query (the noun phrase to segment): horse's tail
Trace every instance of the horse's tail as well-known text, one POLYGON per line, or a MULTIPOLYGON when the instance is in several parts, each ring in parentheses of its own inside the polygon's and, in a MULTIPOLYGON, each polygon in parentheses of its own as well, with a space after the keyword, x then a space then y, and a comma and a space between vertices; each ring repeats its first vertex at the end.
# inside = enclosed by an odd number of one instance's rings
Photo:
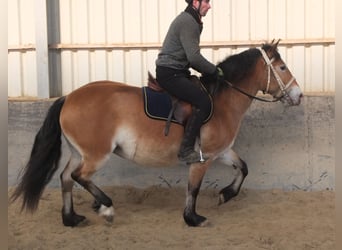
POLYGON ((41 128, 36 135, 29 160, 26 166, 22 169, 21 176, 21 180, 11 196, 11 203, 21 196, 23 196, 23 200, 21 210, 27 210, 33 212, 37 209, 39 201, 45 187, 49 182, 56 171, 58 167, 61 154, 61 128, 59 120, 61 110, 65 101, 65 97, 61 97, 53 103, 49 110, 41 128))

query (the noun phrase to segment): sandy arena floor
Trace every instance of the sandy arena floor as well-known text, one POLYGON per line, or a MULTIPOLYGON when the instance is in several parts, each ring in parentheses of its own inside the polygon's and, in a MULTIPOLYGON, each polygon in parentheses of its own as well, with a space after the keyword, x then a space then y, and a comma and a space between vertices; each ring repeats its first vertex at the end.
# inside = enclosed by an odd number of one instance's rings
MULTIPOLYGON (((91 206, 93 200, 90 194, 82 189, 75 189, 74 194, 75 211, 87 217, 87 222, 82 226, 75 228, 63 227, 60 214, 62 201, 60 189, 49 189, 45 190, 37 211, 33 215, 24 213, 20 214, 20 201, 12 204, 8 207, 9 249, 88 249, 159 249, 211 249, 248 250, 271 249, 298 250, 317 249, 326 250, 335 249, 335 193, 331 191, 310 192, 298 191, 286 192, 278 190, 259 191, 247 189, 242 190, 238 197, 223 205, 218 206, 218 190, 204 190, 200 192, 197 209, 198 213, 207 217, 210 222, 207 227, 193 228, 186 226, 183 221, 182 214, 185 197, 185 190, 181 188, 170 188, 152 187, 144 189, 140 189, 129 187, 105 187, 105 192, 113 199, 116 215, 113 224, 107 223, 92 211, 91 206)), ((13 188, 9 188, 9 195, 13 188)))

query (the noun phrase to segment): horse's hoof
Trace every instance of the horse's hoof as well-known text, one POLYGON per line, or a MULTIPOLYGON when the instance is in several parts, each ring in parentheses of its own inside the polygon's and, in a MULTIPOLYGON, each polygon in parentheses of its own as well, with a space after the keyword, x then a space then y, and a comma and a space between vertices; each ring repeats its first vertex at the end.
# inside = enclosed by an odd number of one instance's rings
POLYGON ((107 222, 112 223, 114 218, 114 210, 113 206, 107 207, 103 205, 102 204, 98 210, 99 215, 102 217, 104 217, 107 222))
POLYGON ((219 203, 217 204, 221 205, 227 202, 233 198, 237 195, 237 193, 233 188, 229 187, 222 189, 219 193, 219 203))
POLYGON ((206 226, 206 224, 205 222, 207 221, 206 217, 199 215, 195 213, 188 213, 184 212, 183 216, 184 220, 188 226, 196 227, 201 226, 206 226))
POLYGON ((212 225, 212 224, 207 218, 206 220, 199 224, 198 226, 201 227, 211 227, 212 225))
POLYGON ((79 215, 75 213, 66 214, 62 213, 62 218, 64 226, 74 227, 78 225, 86 219, 86 217, 81 215, 79 215))
POLYGON ((223 194, 220 194, 219 197, 218 205, 221 205, 225 203, 225 199, 223 194))

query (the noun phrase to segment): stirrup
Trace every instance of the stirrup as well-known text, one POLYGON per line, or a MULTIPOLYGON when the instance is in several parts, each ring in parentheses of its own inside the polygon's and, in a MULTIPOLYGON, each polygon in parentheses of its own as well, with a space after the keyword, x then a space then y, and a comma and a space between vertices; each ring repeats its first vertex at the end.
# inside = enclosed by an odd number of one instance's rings
POLYGON ((198 136, 199 140, 198 145, 199 147, 200 161, 202 163, 206 162, 209 158, 210 157, 206 157, 204 156, 202 151, 201 148, 200 135, 198 136))
POLYGON ((186 155, 180 155, 179 153, 178 157, 180 161, 184 162, 188 165, 195 163, 202 163, 207 162, 205 161, 209 159, 209 157, 205 157, 202 152, 203 151, 198 152, 193 150, 186 155))
POLYGON ((201 148, 199 150, 200 158, 200 162, 203 163, 209 158, 206 157, 204 158, 201 148))

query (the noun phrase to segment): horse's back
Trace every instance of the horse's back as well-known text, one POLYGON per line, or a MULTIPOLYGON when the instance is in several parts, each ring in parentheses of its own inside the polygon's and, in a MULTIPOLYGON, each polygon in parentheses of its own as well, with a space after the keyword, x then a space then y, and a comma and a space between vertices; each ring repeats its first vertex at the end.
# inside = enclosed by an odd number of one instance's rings
POLYGON ((67 99, 79 102, 83 100, 83 99, 106 98, 110 98, 110 96, 117 95, 118 93, 122 94, 127 93, 127 94, 134 93, 140 93, 141 88, 128 85, 123 83, 110 81, 94 81, 96 82, 91 82, 77 89, 70 93, 67 97, 67 99))
POLYGON ((92 82, 85 85, 67 95, 66 98, 65 104, 62 111, 64 112, 68 109, 72 109, 76 106, 78 111, 91 112, 92 110, 101 111, 102 116, 107 111, 109 112, 114 109, 122 108, 121 102, 125 101, 128 102, 132 105, 139 104, 143 101, 142 98, 141 88, 132 86, 117 82, 105 81, 99 81, 95 82, 92 82))

